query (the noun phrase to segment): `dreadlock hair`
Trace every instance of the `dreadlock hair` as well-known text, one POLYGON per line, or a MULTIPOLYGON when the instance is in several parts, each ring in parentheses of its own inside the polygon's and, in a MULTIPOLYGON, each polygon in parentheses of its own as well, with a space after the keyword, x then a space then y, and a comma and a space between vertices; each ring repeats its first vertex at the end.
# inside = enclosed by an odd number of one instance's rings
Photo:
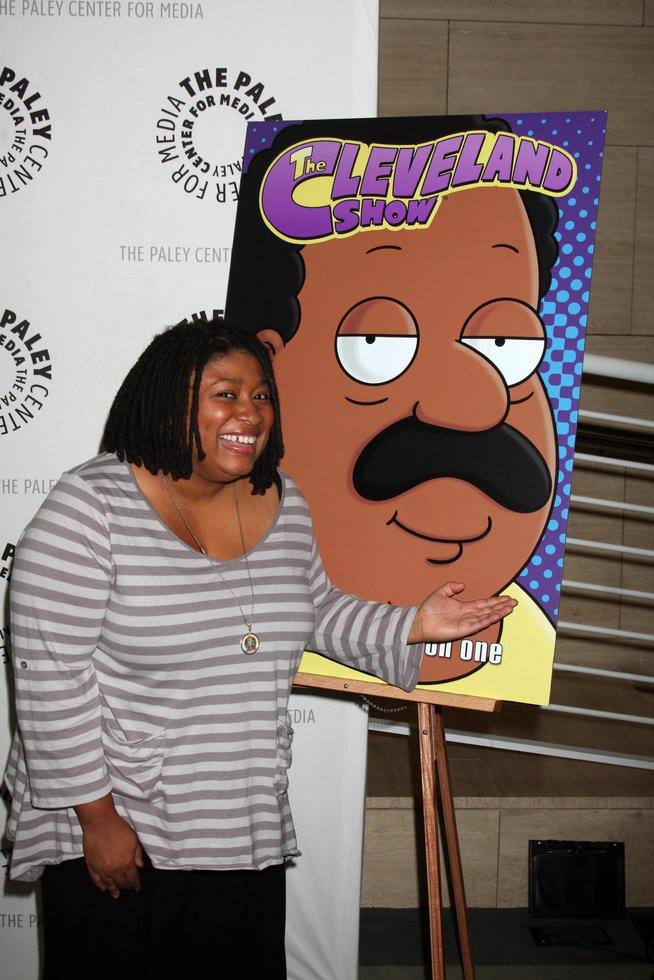
POLYGON ((154 338, 128 373, 115 398, 109 413, 102 441, 103 450, 116 453, 120 460, 145 466, 153 475, 160 471, 174 479, 189 479, 192 473, 194 447, 200 462, 207 456, 202 446, 198 423, 199 392, 204 368, 212 358, 225 356, 233 352, 250 353, 257 359, 269 388, 274 420, 268 441, 250 476, 253 494, 263 494, 273 483, 277 466, 283 454, 283 444, 278 393, 268 352, 255 336, 242 331, 231 322, 216 318, 212 320, 197 320, 168 328, 154 338))

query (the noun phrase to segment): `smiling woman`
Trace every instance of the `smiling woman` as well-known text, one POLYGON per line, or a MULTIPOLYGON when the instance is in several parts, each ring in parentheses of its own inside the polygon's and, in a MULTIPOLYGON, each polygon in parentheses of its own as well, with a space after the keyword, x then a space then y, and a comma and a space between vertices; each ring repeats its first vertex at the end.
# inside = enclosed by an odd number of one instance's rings
POLYGON ((7 833, 14 842, 11 875, 22 880, 42 879, 45 932, 45 980, 98 977, 161 980, 221 976, 284 979, 285 859, 299 855, 287 796, 292 734, 287 698, 306 646, 409 690, 417 683, 424 640, 443 641, 475 632, 512 611, 511 598, 458 602, 462 584, 450 583, 433 593, 418 609, 363 601, 334 589, 323 570, 306 501, 293 481, 276 468, 283 450, 277 391, 267 352, 257 340, 220 321, 177 326, 156 337, 127 376, 113 404, 105 431, 105 453, 64 475, 21 538, 13 568, 11 622, 19 725, 6 778, 12 800, 7 833))

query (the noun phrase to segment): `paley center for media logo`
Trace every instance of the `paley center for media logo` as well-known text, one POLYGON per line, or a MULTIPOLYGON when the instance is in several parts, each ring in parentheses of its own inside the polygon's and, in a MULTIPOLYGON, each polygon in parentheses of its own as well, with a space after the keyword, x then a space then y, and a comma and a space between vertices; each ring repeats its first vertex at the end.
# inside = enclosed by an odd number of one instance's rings
POLYGON ((156 145, 160 162, 167 167, 171 181, 187 196, 217 205, 235 204, 238 198, 245 130, 244 122, 255 120, 281 120, 276 99, 265 84, 250 71, 243 68, 217 67, 197 69, 178 82, 175 92, 166 96, 156 124, 156 145))
POLYGON ((52 361, 42 336, 27 319, 21 317, 13 310, 6 308, 0 316, 0 437, 19 431, 36 418, 42 410, 49 395, 52 378, 52 361))
POLYGON ((52 135, 49 111, 40 92, 35 84, 12 67, 5 65, 0 70, 0 199, 11 196, 30 184, 40 172, 49 154, 52 135))

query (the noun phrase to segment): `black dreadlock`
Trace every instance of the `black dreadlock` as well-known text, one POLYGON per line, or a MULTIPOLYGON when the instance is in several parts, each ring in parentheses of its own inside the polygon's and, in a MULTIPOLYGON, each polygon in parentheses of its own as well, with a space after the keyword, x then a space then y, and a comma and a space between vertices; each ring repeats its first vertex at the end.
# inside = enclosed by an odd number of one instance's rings
POLYGON ((278 393, 268 352, 255 336, 242 331, 230 322, 217 318, 212 320, 199 320, 170 327, 155 337, 126 376, 112 404, 103 435, 103 448, 132 463, 145 466, 153 475, 160 471, 174 479, 188 479, 192 475, 194 446, 200 461, 206 456, 201 443, 198 421, 199 390, 204 369, 209 360, 235 352, 250 353, 257 359, 269 388, 274 414, 274 422, 267 445, 255 464, 250 479, 253 494, 263 494, 273 483, 276 468, 283 454, 283 444, 278 393), (191 397, 189 412, 189 390, 192 386, 191 397))

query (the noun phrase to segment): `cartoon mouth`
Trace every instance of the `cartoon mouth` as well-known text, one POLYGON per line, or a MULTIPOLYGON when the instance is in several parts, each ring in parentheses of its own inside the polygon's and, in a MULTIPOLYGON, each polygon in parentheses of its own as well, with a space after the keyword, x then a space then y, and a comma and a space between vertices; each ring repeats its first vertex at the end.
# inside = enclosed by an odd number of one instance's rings
POLYGON ((404 525, 398 518, 398 511, 396 510, 390 519, 386 522, 387 526, 394 525, 404 532, 421 539, 440 545, 441 556, 426 559, 429 564, 441 565, 453 563, 461 557, 465 545, 479 541, 486 537, 490 532, 493 525, 492 518, 488 515, 486 527, 480 534, 465 538, 446 538, 428 535, 404 525))

